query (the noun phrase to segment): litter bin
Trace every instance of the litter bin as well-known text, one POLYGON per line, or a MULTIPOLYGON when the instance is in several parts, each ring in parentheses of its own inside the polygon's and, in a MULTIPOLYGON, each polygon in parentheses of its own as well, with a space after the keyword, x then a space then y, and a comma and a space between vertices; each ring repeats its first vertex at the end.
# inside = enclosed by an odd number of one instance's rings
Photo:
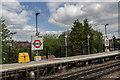
POLYGON ((35 56, 34 59, 36 61, 40 61, 41 60, 41 56, 35 56))

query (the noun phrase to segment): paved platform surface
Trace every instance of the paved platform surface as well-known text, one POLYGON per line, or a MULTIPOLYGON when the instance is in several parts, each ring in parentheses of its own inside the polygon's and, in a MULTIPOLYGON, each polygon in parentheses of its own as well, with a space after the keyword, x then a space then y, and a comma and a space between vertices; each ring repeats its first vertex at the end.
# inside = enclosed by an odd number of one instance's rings
POLYGON ((58 58, 46 60, 36 61, 32 61, 28 63, 23 63, 19 64, 21 63, 8 64, 4 64, 0 65, 0 72, 10 71, 15 70, 27 68, 39 66, 42 66, 50 64, 61 63, 73 61, 79 61, 77 60, 82 61, 93 59, 105 57, 109 56, 120 55, 120 51, 113 51, 111 52, 107 52, 92 54, 86 55, 74 56, 70 57, 58 58))

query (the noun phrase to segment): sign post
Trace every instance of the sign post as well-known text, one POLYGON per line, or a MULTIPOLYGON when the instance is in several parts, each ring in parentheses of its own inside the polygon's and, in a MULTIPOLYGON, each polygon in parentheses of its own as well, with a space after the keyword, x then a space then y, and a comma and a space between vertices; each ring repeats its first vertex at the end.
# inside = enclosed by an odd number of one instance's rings
POLYGON ((32 44, 31 48, 32 46, 32 50, 37 50, 36 56, 33 58, 37 61, 41 60, 41 56, 38 56, 38 50, 43 50, 43 40, 42 36, 32 36, 31 40, 32 38, 31 46, 32 44))
POLYGON ((105 51, 109 51, 108 46, 109 48, 109 39, 107 38, 105 38, 105 51))
POLYGON ((31 46, 32 44, 32 50, 43 50, 43 40, 42 36, 32 36, 32 41, 31 46))

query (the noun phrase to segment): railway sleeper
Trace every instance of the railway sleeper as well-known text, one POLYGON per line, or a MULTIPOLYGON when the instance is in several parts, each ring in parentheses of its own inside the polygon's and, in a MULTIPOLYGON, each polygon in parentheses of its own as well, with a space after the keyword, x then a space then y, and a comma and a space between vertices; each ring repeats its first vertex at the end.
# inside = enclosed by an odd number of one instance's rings
MULTIPOLYGON (((96 69, 92 69, 84 72, 84 73, 78 75, 82 78, 84 78, 82 77, 87 78, 86 74, 87 75, 89 75, 93 73, 98 72, 101 70, 103 70, 107 68, 112 68, 110 67, 118 66, 120 64, 120 63, 116 64, 113 64, 105 67, 101 67, 96 69)), ((96 73, 94 76, 97 75, 96 73)), ((118 67, 118 68, 119 68, 120 67, 118 67)), ((93 78, 93 77, 92 76, 92 78, 93 78)))
POLYGON ((97 79, 101 77, 111 73, 117 71, 119 71, 120 69, 117 67, 111 70, 109 70, 103 71, 103 70, 96 73, 92 73, 86 76, 84 76, 85 80, 92 80, 97 79))

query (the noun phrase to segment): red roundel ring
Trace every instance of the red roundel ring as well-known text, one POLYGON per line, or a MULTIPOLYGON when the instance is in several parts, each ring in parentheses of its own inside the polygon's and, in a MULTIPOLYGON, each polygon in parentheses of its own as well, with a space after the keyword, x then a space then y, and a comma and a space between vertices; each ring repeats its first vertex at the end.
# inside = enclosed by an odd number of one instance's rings
POLYGON ((34 42, 34 47, 37 48, 41 47, 41 41, 40 40, 35 40, 34 42), (35 44, 37 41, 39 42, 39 45, 37 47, 35 44))
POLYGON ((108 45, 108 40, 106 40, 106 45, 108 45))

